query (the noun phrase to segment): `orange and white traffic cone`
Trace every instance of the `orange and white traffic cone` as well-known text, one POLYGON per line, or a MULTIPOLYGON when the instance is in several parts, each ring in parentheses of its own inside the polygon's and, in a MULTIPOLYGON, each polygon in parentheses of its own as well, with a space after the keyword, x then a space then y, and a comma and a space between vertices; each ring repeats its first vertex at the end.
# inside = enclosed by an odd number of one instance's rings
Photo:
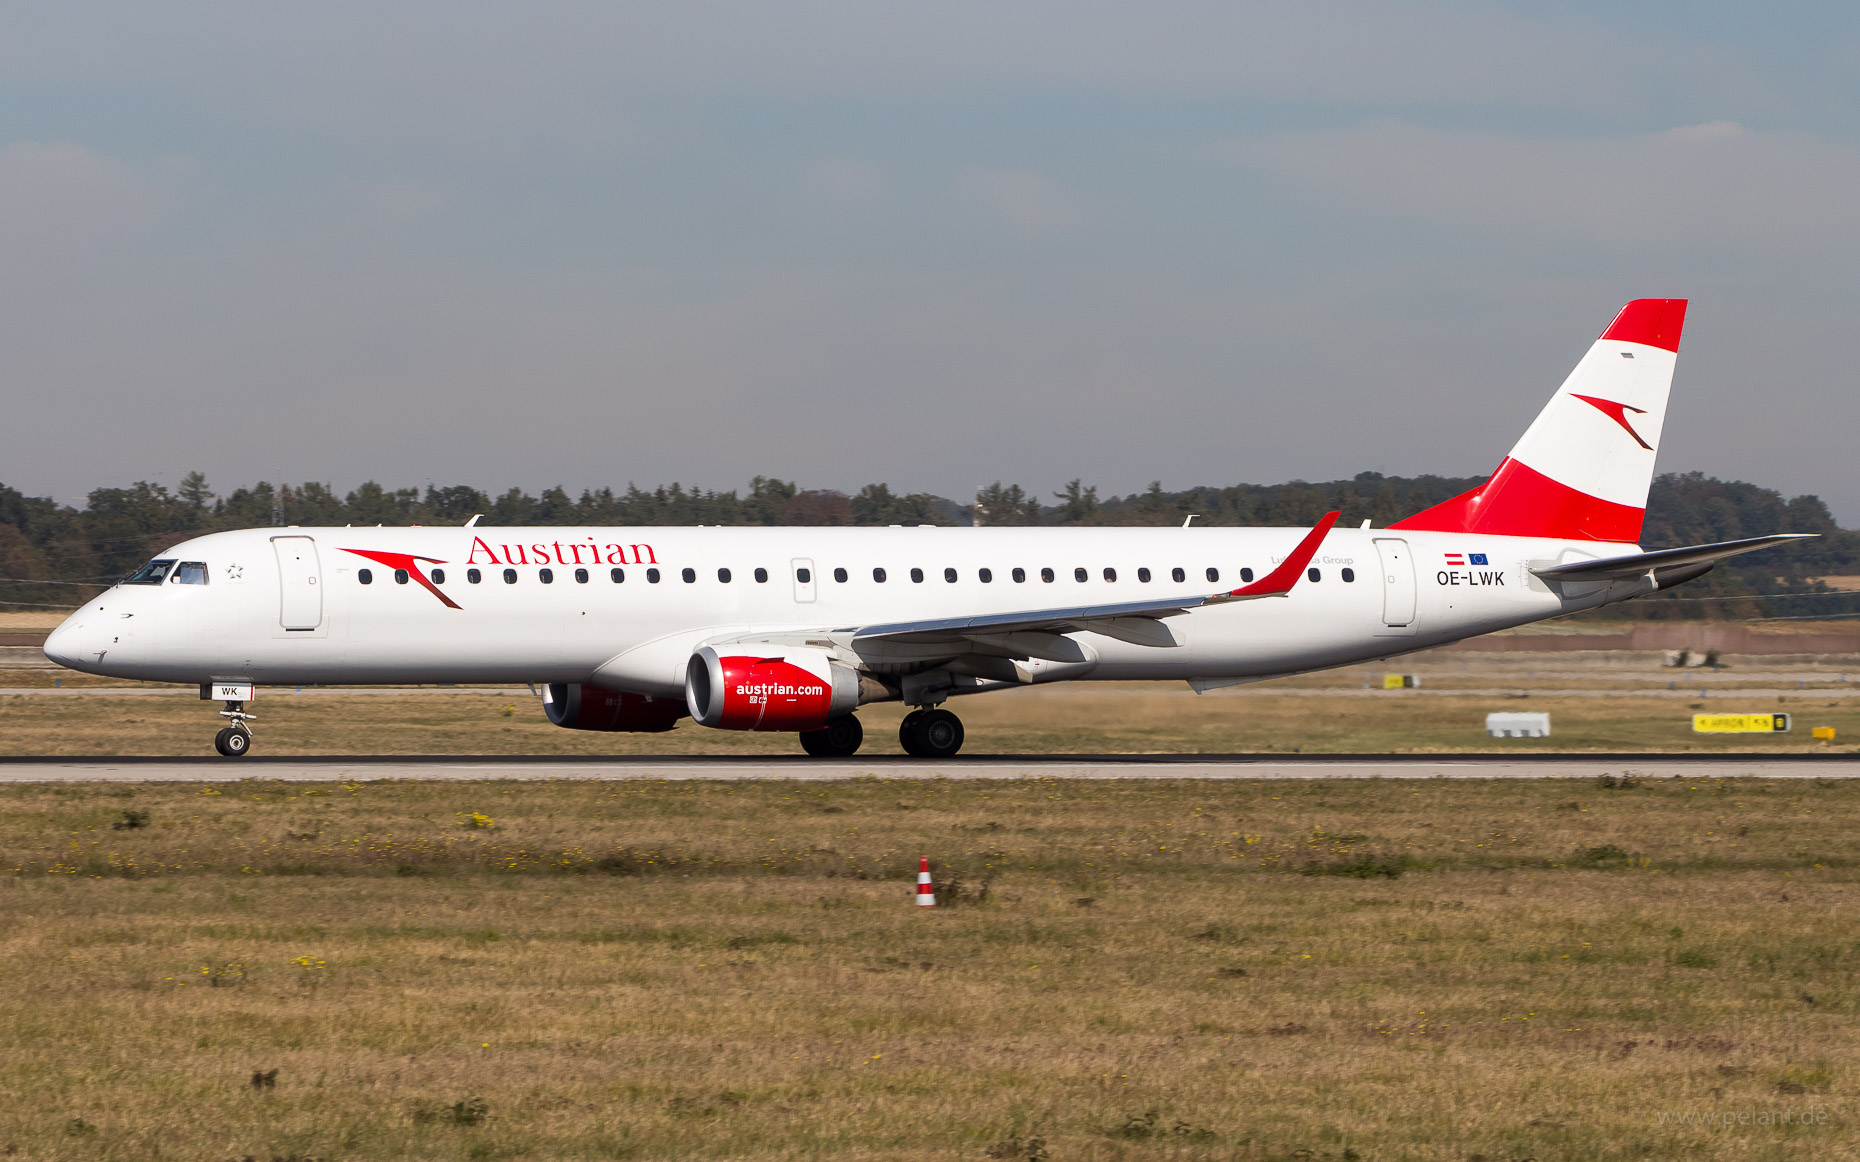
POLYGON ((920 907, 936 907, 936 899, 927 857, 920 857, 920 868, 917 879, 916 898, 916 904, 920 907))

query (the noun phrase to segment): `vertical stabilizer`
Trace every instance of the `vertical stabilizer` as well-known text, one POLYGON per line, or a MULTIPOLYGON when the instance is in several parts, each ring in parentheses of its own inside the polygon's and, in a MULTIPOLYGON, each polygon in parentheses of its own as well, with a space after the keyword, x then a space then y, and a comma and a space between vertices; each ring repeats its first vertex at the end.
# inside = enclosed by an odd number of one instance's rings
POLYGON ((1638 542, 1687 305, 1684 299, 1642 299, 1628 303, 1590 349, 1489 480, 1480 487, 1394 524, 1390 528, 1617 542, 1638 542))

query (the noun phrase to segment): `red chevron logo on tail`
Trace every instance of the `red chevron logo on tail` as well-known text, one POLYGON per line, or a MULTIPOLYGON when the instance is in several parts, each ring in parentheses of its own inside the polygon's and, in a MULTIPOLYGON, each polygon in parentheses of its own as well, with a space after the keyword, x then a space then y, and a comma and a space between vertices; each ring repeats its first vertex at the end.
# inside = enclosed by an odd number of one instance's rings
POLYGON ((1572 393, 1573 398, 1581 400, 1593 406, 1611 418, 1625 430, 1644 449, 1653 451, 1653 449, 1630 424, 1625 413, 1645 414, 1645 409, 1637 408, 1619 403, 1590 396, 1572 393))

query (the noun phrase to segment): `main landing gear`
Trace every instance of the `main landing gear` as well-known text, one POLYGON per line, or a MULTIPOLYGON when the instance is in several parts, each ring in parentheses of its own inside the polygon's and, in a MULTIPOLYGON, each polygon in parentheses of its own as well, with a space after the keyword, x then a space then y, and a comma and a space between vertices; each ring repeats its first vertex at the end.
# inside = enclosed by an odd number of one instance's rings
POLYGON ((810 755, 817 757, 847 757, 856 753, 863 742, 863 729, 857 718, 849 714, 828 721, 822 728, 799 733, 799 739, 804 750, 810 755))
MULTIPOLYGON (((950 711, 939 708, 919 708, 908 713, 900 724, 899 738, 902 748, 913 757, 939 759, 953 757, 960 749, 964 740, 964 729, 959 718, 950 711)), ((858 751, 863 741, 863 728, 855 716, 848 714, 831 720, 819 729, 799 733, 799 740, 807 754, 817 757, 849 757, 858 751)))
POLYGON ((256 716, 246 712, 242 701, 226 701, 227 709, 220 712, 221 716, 231 720, 231 724, 217 733, 214 742, 215 750, 224 757, 237 758, 245 756, 252 745, 253 737, 249 724, 256 716))
POLYGON ((964 740, 964 729, 959 718, 950 711, 939 708, 920 709, 909 712, 900 724, 899 735, 901 745, 906 752, 914 757, 939 759, 953 757, 960 749, 964 740))

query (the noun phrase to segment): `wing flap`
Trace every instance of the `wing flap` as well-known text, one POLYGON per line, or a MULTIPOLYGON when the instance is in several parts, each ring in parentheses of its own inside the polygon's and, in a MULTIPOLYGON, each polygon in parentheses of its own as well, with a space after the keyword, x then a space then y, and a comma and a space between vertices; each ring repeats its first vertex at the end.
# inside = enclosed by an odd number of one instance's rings
POLYGON ((1301 579, 1324 539, 1341 514, 1333 511, 1318 521, 1280 565, 1264 578, 1226 593, 1188 596, 1152 601, 1103 604, 953 618, 933 619, 839 628, 835 635, 849 635, 851 642, 947 643, 994 640, 1013 633, 1056 634, 1085 631, 1095 632, 1134 644, 1163 648, 1180 646, 1185 638, 1160 621, 1197 608, 1243 600, 1286 596, 1301 579))

